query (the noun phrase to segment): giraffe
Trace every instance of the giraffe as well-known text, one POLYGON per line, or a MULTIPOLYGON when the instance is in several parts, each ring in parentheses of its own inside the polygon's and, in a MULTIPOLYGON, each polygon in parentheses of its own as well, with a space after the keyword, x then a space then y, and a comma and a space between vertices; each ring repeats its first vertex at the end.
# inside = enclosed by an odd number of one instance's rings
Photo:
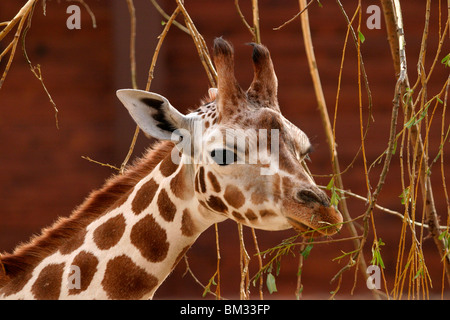
POLYGON ((118 97, 145 134, 160 140, 121 174, 109 178, 100 189, 93 191, 69 217, 60 219, 29 242, 19 246, 13 252, 0 255, 0 299, 151 299, 156 291, 201 233, 214 224, 229 218, 250 227, 267 230, 281 230, 293 228, 309 237, 331 236, 340 230, 343 219, 341 214, 331 205, 327 196, 315 183, 301 164, 311 150, 311 144, 306 134, 281 115, 277 97, 278 84, 269 51, 264 45, 253 44, 254 78, 247 92, 241 88, 234 75, 234 50, 230 43, 218 37, 213 44, 213 57, 217 71, 218 87, 208 89, 208 97, 199 108, 185 115, 174 108, 166 98, 158 94, 139 90, 125 89, 117 91, 118 97), (221 134, 228 130, 243 141, 266 151, 276 143, 277 163, 275 167, 263 156, 254 163, 248 161, 254 152, 231 143, 221 134), (266 137, 254 132, 267 132, 266 137))

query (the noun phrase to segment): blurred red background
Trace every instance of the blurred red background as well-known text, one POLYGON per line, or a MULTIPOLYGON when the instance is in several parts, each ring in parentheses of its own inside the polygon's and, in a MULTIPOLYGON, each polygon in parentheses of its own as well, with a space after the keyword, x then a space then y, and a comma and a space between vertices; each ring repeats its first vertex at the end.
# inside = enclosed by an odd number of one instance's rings
MULTIPOLYGON (((36 7, 31 28, 26 36, 26 51, 32 63, 41 65, 44 81, 58 108, 59 129, 56 128, 53 108, 39 81, 32 74, 20 48, 0 93, 0 204, 0 251, 8 251, 49 225, 59 216, 67 216, 92 190, 100 186, 115 171, 84 160, 82 156, 119 166, 127 153, 134 132, 135 124, 115 96, 116 89, 131 87, 129 52, 130 21, 126 1, 87 1, 95 16, 97 27, 93 29, 92 18, 81 5, 81 30, 68 30, 66 23, 68 2, 47 1, 45 16, 41 4, 36 7)), ((291 0, 260 0, 261 41, 270 49, 279 81, 279 103, 285 116, 309 135, 315 147, 309 167, 314 174, 326 175, 332 172, 323 128, 320 119, 305 54, 300 23, 298 19, 278 31, 273 30, 299 12, 298 2, 291 0)), ((362 30, 365 37, 362 53, 373 98, 373 122, 366 140, 367 162, 372 163, 387 147, 392 102, 396 80, 383 17, 380 29, 368 29, 364 23, 369 16, 365 10, 371 4, 381 5, 376 1, 363 1, 362 30)), ((209 84, 191 37, 172 26, 160 52, 151 89, 165 96, 182 112, 195 107, 206 94, 209 84)), ((223 36, 235 45, 236 76, 243 87, 249 86, 252 78, 251 47, 244 45, 253 39, 243 24, 232 1, 186 0, 186 7, 198 29, 210 47, 215 36, 223 36)), ((339 71, 347 24, 336 2, 322 1, 323 8, 314 3, 309 10, 314 47, 330 116, 333 119, 339 71)), ((342 170, 351 163, 361 145, 360 134, 357 75, 357 58, 354 43, 350 40, 347 45, 336 126, 336 138, 342 170)), ((348 261, 331 261, 343 253, 355 250, 350 240, 331 244, 315 244, 302 270, 303 294, 304 298, 328 298, 337 285, 329 281, 348 261)), ((162 18, 149 1, 136 0, 137 28, 137 72, 139 89, 145 88, 148 70, 159 35, 163 29, 162 18)), ((238 231, 235 223, 228 221, 219 225, 221 254, 221 290, 224 297, 239 298, 239 252, 238 231)), ((410 78, 413 83, 417 78, 416 64, 424 25, 425 1, 402 1, 410 78)), ((392 290, 401 223, 399 219, 376 210, 375 221, 378 235, 386 245, 382 249, 387 282, 392 290)), ((190 268, 205 285, 216 270, 216 250, 214 228, 210 228, 188 252, 190 268)), ((155 299, 201 298, 203 290, 186 272, 183 260, 156 294, 155 299)), ((295 299, 298 254, 282 259, 281 273, 277 278, 278 293, 264 293, 267 299, 295 299)), ((399 161, 394 159, 379 201, 380 205, 402 212, 399 161)), ((442 268, 436 247, 430 239, 423 242, 427 265, 433 281, 433 297, 440 297, 442 268)), ((362 159, 360 155, 343 176, 345 188, 363 196, 367 193, 362 159)), ((350 296, 355 274, 353 270, 344 273, 338 298, 372 298, 360 273, 354 295, 350 296)), ((428 49, 427 68, 434 57, 438 42, 438 1, 433 1, 428 49)), ((272 232, 256 231, 261 250, 267 249, 294 235, 294 231, 272 232)), ((0 2, 0 21, 9 21, 26 1, 4 0, 0 2)), ((439 64, 428 87, 430 97, 439 92, 449 72, 439 64)), ((447 208, 437 171, 434 190, 437 212, 447 213, 447 208)), ((365 202, 349 198, 348 203, 352 217, 360 216, 365 210, 365 202)), ((150 142, 141 134, 133 156, 139 156, 150 142)), ((431 138, 430 153, 435 157, 440 138, 438 129, 431 138)), ((255 253, 250 230, 245 227, 246 243, 250 254, 255 253)), ((352 15, 356 7, 356 1, 342 1, 348 15, 352 15)), ((247 19, 251 18, 250 1, 241 1, 242 10, 247 19)), ((371 171, 371 184, 377 185, 381 165, 371 171)), ((371 261, 370 238, 365 249, 365 260, 371 261)), ((175 7, 173 0, 163 6, 170 14, 175 7)), ((317 182, 326 186, 330 177, 317 177, 317 182)), ((257 259, 253 257, 251 265, 252 276, 257 269, 257 259)), ((448 40, 442 51, 442 57, 449 52, 448 40)), ((367 99, 364 98, 364 121, 367 116, 367 99)), ((350 236, 345 229, 336 239, 350 236)), ((258 299, 257 290, 252 289, 252 297, 258 299)), ((0 63, 2 71, 7 63, 4 58, 0 63)), ((1 42, 0 51, 5 48, 6 42, 1 42)), ((448 17, 443 9, 442 20, 448 17)))

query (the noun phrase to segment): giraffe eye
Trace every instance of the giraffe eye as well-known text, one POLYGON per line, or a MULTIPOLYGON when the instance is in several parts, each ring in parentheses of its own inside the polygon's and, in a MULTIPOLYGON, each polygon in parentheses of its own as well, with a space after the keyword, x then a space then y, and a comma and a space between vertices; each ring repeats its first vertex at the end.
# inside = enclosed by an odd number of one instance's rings
POLYGON ((216 150, 212 150, 210 154, 213 160, 218 164, 222 166, 228 165, 236 162, 237 160, 237 155, 233 152, 227 149, 214 149, 216 150))

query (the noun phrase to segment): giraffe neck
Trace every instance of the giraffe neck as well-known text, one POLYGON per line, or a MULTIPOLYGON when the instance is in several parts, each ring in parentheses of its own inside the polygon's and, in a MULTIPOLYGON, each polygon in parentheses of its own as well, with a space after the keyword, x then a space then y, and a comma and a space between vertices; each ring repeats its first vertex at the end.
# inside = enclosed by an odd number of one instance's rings
MULTIPOLYGON (((45 234, 24 248, 19 248, 17 254, 1 257, 9 280, 0 289, 0 297, 14 299, 77 299, 146 299, 150 298, 201 233, 218 220, 210 217, 194 196, 194 186, 193 169, 185 164, 175 165, 171 160, 170 153, 166 153, 161 161, 145 176, 115 199, 108 209, 86 222, 81 221, 76 233, 68 235, 56 245, 44 248, 49 253, 45 255, 37 247, 43 242, 50 242, 51 233, 68 226, 61 223, 45 234), (42 255, 39 261, 24 263, 20 271, 8 272, 13 269, 14 258, 20 262, 20 258, 35 255, 36 251, 42 255)), ((83 215, 77 212, 66 223, 83 215)), ((95 207, 94 202, 81 207, 95 207)), ((96 197, 101 198, 102 189, 96 197)))

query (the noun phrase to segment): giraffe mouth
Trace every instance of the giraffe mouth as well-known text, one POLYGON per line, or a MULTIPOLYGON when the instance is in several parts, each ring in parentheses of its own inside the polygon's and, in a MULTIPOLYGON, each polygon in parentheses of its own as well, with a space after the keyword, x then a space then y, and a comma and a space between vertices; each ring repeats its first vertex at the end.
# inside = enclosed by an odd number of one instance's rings
POLYGON ((303 233, 305 237, 315 237, 320 236, 323 234, 322 233, 307 225, 303 223, 298 220, 294 219, 290 217, 287 217, 288 222, 289 222, 294 229, 300 233, 303 233))
POLYGON ((323 223, 325 225, 323 227, 319 227, 318 229, 312 227, 296 219, 290 217, 286 217, 288 221, 291 225, 297 232, 301 233, 303 237, 310 238, 314 238, 324 236, 328 236, 333 234, 340 230, 340 226, 330 225, 327 226, 327 224, 323 223))

